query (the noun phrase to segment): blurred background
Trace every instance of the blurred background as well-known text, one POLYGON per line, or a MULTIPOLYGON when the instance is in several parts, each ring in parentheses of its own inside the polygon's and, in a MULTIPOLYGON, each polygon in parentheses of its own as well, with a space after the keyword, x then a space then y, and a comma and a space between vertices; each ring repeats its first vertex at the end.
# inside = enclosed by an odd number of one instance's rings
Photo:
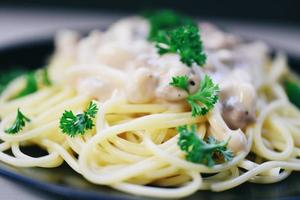
POLYGON ((99 0, 30 0, 0 0, 0 48, 4 46, 26 40, 46 38, 53 37, 54 33, 59 29, 68 28, 84 31, 96 28, 103 28, 117 19, 125 15, 137 14, 144 10, 162 8, 175 9, 190 15, 197 17, 201 20, 206 20, 214 22, 220 25, 225 29, 248 38, 256 38, 264 40, 271 44, 276 49, 287 51, 293 55, 300 56, 300 1, 296 0, 228 0, 224 1, 216 0, 113 0, 107 0, 103 1, 99 0))
POLYGON ((180 10, 195 16, 208 17, 220 17, 229 19, 233 19, 262 20, 279 21, 285 23, 299 22, 299 1, 295 0, 247 0, 249 1, 241 0, 228 0, 224 1, 216 0, 144 0, 107 0, 105 1, 97 0, 28 0, 24 1, 20 0, 1 0, 2 4, 22 7, 25 6, 50 8, 62 8, 70 10, 74 9, 79 10, 92 11, 96 12, 107 11, 133 13, 139 12, 140 10, 154 8, 170 8, 180 10))

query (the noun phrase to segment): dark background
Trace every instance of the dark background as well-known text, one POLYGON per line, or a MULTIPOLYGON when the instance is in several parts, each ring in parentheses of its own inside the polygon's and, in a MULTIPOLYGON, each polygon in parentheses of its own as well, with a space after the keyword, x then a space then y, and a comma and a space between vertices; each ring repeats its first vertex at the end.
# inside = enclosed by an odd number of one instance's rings
POLYGON ((246 20, 257 21, 264 21, 281 23, 296 24, 300 25, 300 0, 204 0, 128 0, 53 0, 1 0, 0 5, 11 5, 21 7, 42 7, 61 8, 71 10, 88 10, 92 12, 98 12, 105 11, 110 12, 135 13, 145 9, 158 8, 169 8, 176 9, 191 15, 202 17, 246 20))

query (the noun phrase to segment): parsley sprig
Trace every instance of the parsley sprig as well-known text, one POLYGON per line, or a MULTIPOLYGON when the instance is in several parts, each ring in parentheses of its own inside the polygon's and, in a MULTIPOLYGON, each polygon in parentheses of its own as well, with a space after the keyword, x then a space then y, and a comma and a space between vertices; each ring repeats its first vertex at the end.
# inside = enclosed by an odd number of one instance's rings
POLYGON ((290 101, 299 108, 300 108, 300 104, 299 100, 300 96, 300 86, 296 81, 292 80, 285 80, 283 84, 285 91, 290 101))
POLYGON ((35 73, 33 72, 28 72, 30 73, 26 74, 26 84, 23 90, 22 90, 13 98, 20 98, 26 96, 35 92, 38 90, 38 85, 37 80, 35 76, 35 73))
POLYGON ((171 85, 175 87, 179 88, 186 91, 187 92, 189 92, 189 88, 188 90, 189 84, 189 79, 187 75, 183 75, 185 76, 180 76, 172 77, 172 82, 170 82, 170 86, 171 85))
POLYGON ((11 134, 15 134, 21 131, 26 124, 26 122, 30 122, 31 120, 23 114, 20 110, 19 108, 17 111, 17 115, 15 121, 11 127, 5 130, 6 133, 11 134))
POLYGON ((190 18, 189 17, 171 10, 161 10, 154 12, 150 12, 144 13, 144 18, 145 16, 148 20, 150 25, 150 31, 148 37, 149 41, 156 41, 159 32, 162 31, 167 31, 183 25, 195 25, 196 23, 190 18))
POLYGON ((43 84, 46 86, 51 86, 52 84, 52 83, 49 77, 48 70, 49 69, 45 68, 42 70, 42 74, 43 84))
POLYGON ((174 29, 170 31, 159 31, 155 41, 158 49, 158 53, 162 55, 168 53, 176 53, 180 55, 180 60, 188 66, 192 66, 194 63, 200 66, 204 65, 206 61, 206 56, 204 53, 202 41, 200 39, 199 30, 197 26, 191 25, 184 25, 186 26, 181 26, 174 29))
POLYGON ((229 139, 225 141, 219 142, 213 137, 208 137, 206 141, 198 137, 196 131, 196 124, 189 127, 186 125, 177 128, 179 135, 178 145, 182 151, 186 152, 186 160, 195 163, 203 164, 211 167, 215 165, 215 160, 220 157, 224 159, 227 162, 233 159, 233 152, 226 148, 228 144, 229 139))
POLYGON ((88 107, 87 110, 80 114, 74 115, 75 114, 71 111, 65 111, 62 116, 60 120, 60 128, 62 132, 72 137, 74 137, 79 134, 83 135, 84 134, 86 130, 91 130, 94 126, 93 119, 96 115, 98 111, 97 105, 93 102, 91 102, 88 107))
POLYGON ((212 79, 207 75, 205 75, 204 79, 201 81, 199 89, 193 94, 190 94, 188 87, 189 82, 187 76, 177 76, 172 78, 172 82, 170 82, 170 85, 184 90, 188 92, 189 94, 187 98, 186 99, 189 104, 190 104, 192 111, 192 116, 194 117, 204 115, 206 114, 212 109, 219 98, 218 94, 220 90, 218 84, 213 83, 212 79))
POLYGON ((13 70, 5 71, 1 71, 0 76, 0 94, 4 91, 9 83, 16 78, 24 74, 25 72, 26 74, 26 70, 22 69, 15 69, 13 70))
POLYGON ((51 80, 49 79, 48 72, 47 68, 45 68, 41 70, 28 72, 27 70, 21 69, 15 69, 8 71, 3 72, 0 76, 0 94, 4 91, 9 83, 16 78, 20 76, 24 76, 25 78, 25 84, 23 88, 16 94, 11 97, 10 99, 15 99, 23 97, 33 93, 39 90, 40 86, 51 86, 52 84, 51 80))

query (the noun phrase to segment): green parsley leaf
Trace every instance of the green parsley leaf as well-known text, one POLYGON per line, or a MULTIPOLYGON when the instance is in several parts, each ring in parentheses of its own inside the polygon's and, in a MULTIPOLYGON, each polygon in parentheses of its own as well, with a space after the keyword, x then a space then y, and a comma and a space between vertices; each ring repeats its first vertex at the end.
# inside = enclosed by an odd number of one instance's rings
POLYGON ((300 100, 299 102, 300 96, 300 86, 295 82, 290 80, 286 80, 284 83, 284 87, 287 95, 290 101, 299 108, 300 108, 300 100))
POLYGON ((25 125, 26 125, 26 122, 30 122, 31 120, 24 115, 20 110, 19 108, 17 111, 16 121, 15 119, 15 121, 11 127, 5 130, 6 133, 11 134, 15 134, 22 130, 25 125))
POLYGON ((150 32, 148 38, 151 41, 156 41, 159 31, 165 31, 170 30, 177 27, 185 25, 195 25, 196 23, 190 18, 179 13, 169 10, 158 10, 160 11, 153 12, 149 12, 144 14, 144 17, 147 18, 150 24, 150 32))
POLYGON ((3 91, 11 81, 18 77, 22 75, 26 75, 26 83, 23 89, 17 94, 10 98, 13 99, 20 98, 26 96, 35 92, 38 90, 40 84, 47 86, 51 86, 52 84, 50 79, 49 78, 47 69, 46 68, 41 70, 33 72, 27 72, 26 70, 22 69, 15 69, 10 71, 6 71, 0 74, 0 95, 3 91))
POLYGON ((189 81, 187 76, 181 76, 173 77, 171 82, 170 85, 172 85, 188 92, 189 94, 189 95, 186 100, 190 104, 192 111, 192 116, 194 117, 204 115, 206 114, 212 109, 219 98, 218 94, 220 90, 218 84, 214 84, 211 78, 207 75, 205 75, 204 79, 201 81, 199 89, 193 94, 190 94, 188 88, 189 81))
POLYGON ((25 72, 26 74, 26 70, 20 69, 13 69, 13 70, 1 72, 0 75, 0 94, 1 94, 10 82, 16 78, 24 74, 25 72))
POLYGON ((207 114, 214 106, 217 101, 218 101, 219 97, 219 93, 220 89, 218 84, 214 84, 211 78, 207 75, 206 74, 203 80, 202 80, 200 84, 200 88, 195 92, 197 93, 192 94, 187 97, 187 102, 191 105, 192 111, 192 116, 196 116, 203 115, 207 114))
POLYGON ((180 76, 172 77, 172 82, 170 82, 170 86, 171 85, 175 87, 177 87, 186 91, 189 92, 188 88, 189 84, 189 80, 188 76, 184 75, 186 76, 180 76))
POLYGON ((31 72, 26 75, 26 85, 24 89, 17 94, 14 98, 20 98, 26 96, 35 92, 38 90, 38 86, 37 81, 35 75, 35 73, 33 72, 31 72))
POLYGON ((51 86, 52 84, 51 80, 49 79, 48 70, 49 69, 45 68, 42 70, 43 83, 47 86, 51 86))
POLYGON ((71 111, 65 111, 62 116, 60 120, 60 128, 62 132, 72 137, 74 137, 79 134, 83 135, 84 134, 86 130, 91 130, 94 126, 93 119, 91 118, 95 118, 96 115, 98 111, 97 105, 93 102, 91 102, 88 107, 87 110, 80 114, 74 115, 75 114, 71 111))
POLYGON ((97 104, 96 104, 92 102, 91 102, 88 107, 85 113, 87 113, 85 114, 92 118, 96 118, 95 117, 98 111, 97 104))
POLYGON ((180 55, 180 60, 188 66, 191 67, 195 63, 200 66, 204 65, 206 61, 206 56, 204 53, 202 42, 200 39, 199 30, 197 26, 191 25, 186 25, 184 26, 178 27, 170 31, 159 31, 159 32, 156 38, 156 46, 158 49, 158 53, 162 55, 168 53, 176 53, 180 55))
POLYGON ((232 151, 228 150, 227 147, 229 140, 225 141, 219 142, 213 137, 208 137, 207 141, 203 140, 197 136, 196 129, 196 124, 189 127, 186 124, 185 126, 181 126, 176 129, 179 133, 178 145, 182 151, 186 152, 186 160, 195 163, 203 164, 211 167, 215 165, 215 159, 220 156, 227 162, 233 159, 233 155, 232 151))

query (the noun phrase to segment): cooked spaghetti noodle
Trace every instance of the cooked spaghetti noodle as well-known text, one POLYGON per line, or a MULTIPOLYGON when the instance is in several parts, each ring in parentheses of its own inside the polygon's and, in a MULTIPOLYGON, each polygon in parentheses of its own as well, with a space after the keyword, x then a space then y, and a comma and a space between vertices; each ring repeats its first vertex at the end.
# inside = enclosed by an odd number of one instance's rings
POLYGON ((53 86, 42 87, 36 92, 21 98, 12 99, 25 85, 25 77, 21 76, 10 83, 0 97, 0 115, 2 120, 0 126, 0 161, 19 167, 37 167, 52 168, 59 167, 64 162, 90 182, 101 185, 106 185, 121 191, 138 195, 163 198, 178 198, 190 195, 200 190, 224 191, 235 187, 247 181, 257 183, 273 183, 283 180, 295 170, 300 170, 300 147, 300 111, 289 101, 282 85, 282 79, 291 73, 288 68, 285 56, 279 55, 273 60, 269 55, 267 46, 261 42, 245 42, 236 36, 223 32, 210 24, 199 24, 208 60, 204 68, 185 66, 176 54, 158 55, 154 45, 147 41, 149 26, 146 20, 139 18, 129 18, 116 23, 105 32, 94 31, 88 36, 80 40, 77 34, 71 31, 64 31, 57 35, 56 50, 47 69, 53 86), (217 140, 225 140, 230 136, 228 147, 235 154, 231 161, 217 164, 211 167, 187 161, 184 153, 177 145, 178 137, 177 126, 196 124, 199 138, 204 138, 212 134, 217 140), (192 117, 188 104, 178 97, 184 93, 168 84, 172 76, 187 74, 197 84, 204 74, 209 74, 221 87, 220 99, 211 112, 204 116, 192 117), (63 134, 59 126, 60 118, 65 110, 71 110, 77 113, 83 112, 91 101, 95 102, 99 109, 95 119, 95 127, 84 134, 73 137, 63 134), (31 120, 19 134, 8 134, 4 131, 13 123, 18 107, 31 120), (36 157, 22 153, 21 146, 37 145, 48 152, 46 156, 36 157), (13 154, 7 154, 6 150, 11 150, 13 154))

